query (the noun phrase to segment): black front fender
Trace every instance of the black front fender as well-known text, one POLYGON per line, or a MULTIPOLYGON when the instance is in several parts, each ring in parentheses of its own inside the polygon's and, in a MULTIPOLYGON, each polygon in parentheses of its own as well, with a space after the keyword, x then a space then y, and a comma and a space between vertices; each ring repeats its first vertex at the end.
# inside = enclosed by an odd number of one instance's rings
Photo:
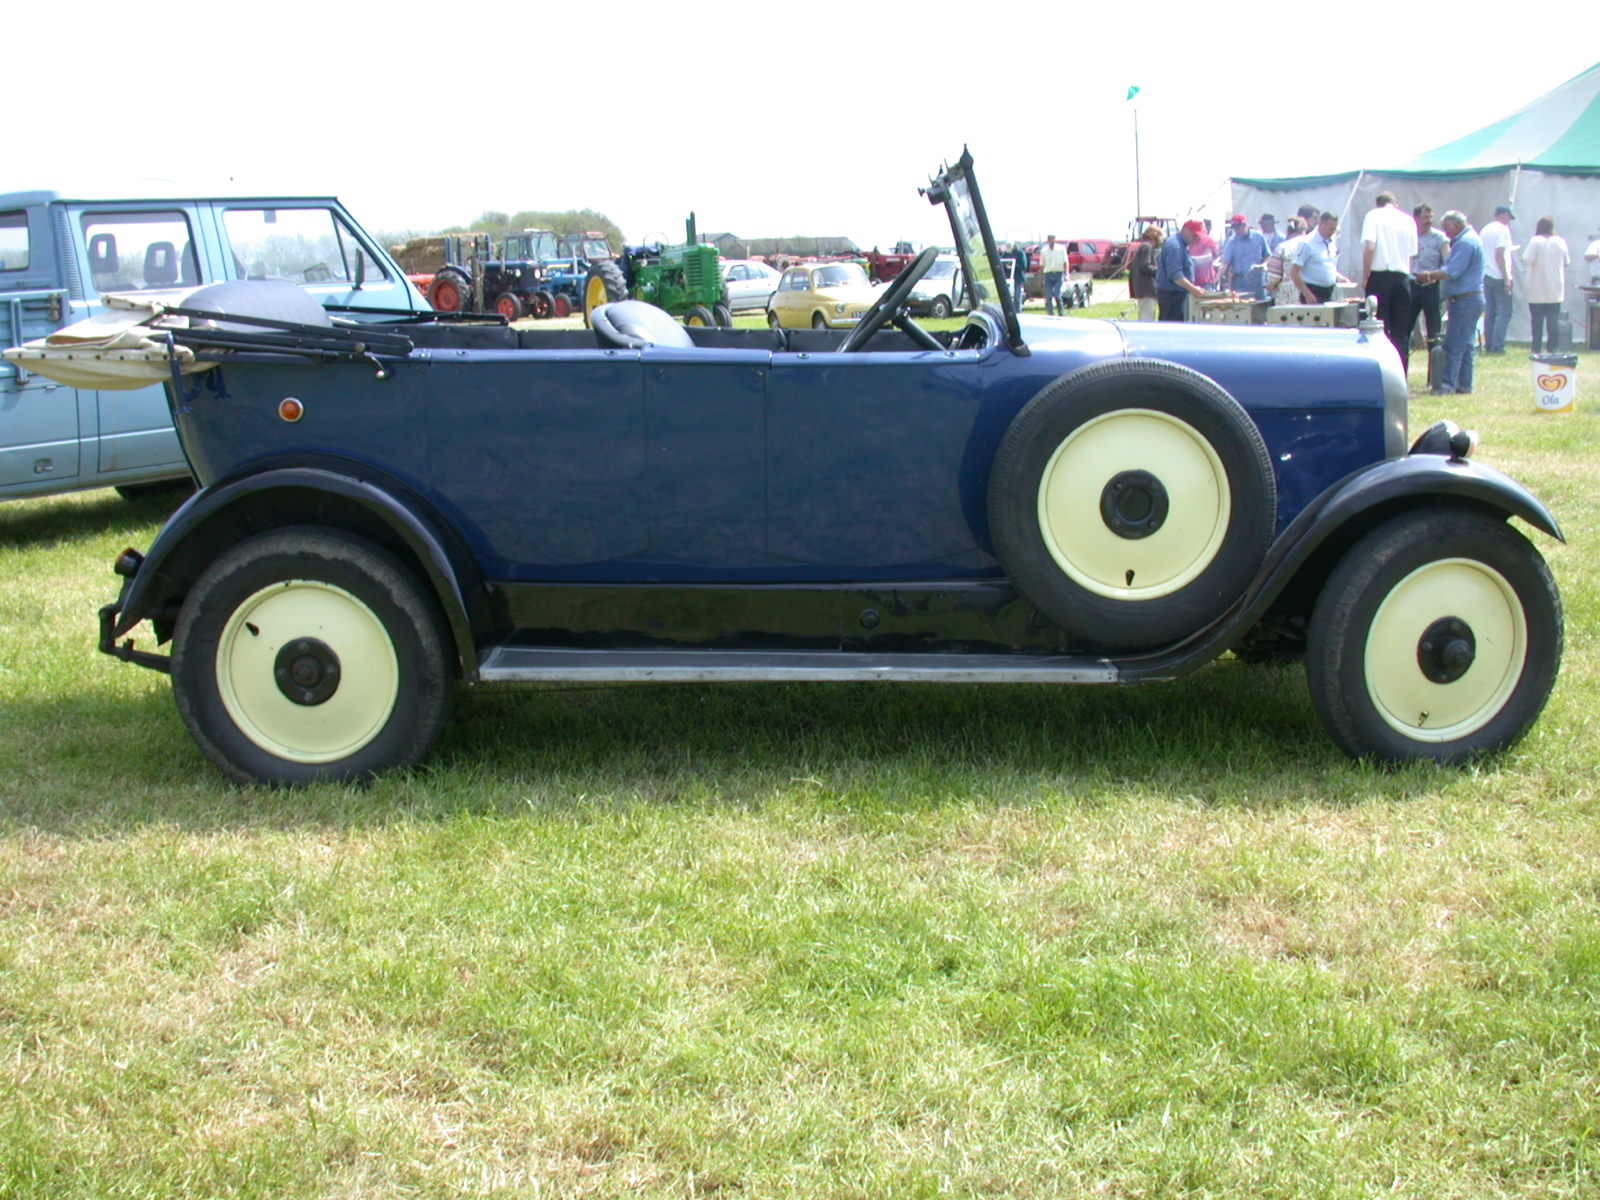
POLYGON ((1469 460, 1430 453, 1415 453, 1366 467, 1331 486, 1304 509, 1274 542, 1253 584, 1222 619, 1185 642, 1139 658, 1118 660, 1122 678, 1131 682, 1177 677, 1217 656, 1253 627, 1303 572, 1311 572, 1319 559, 1335 558, 1366 531, 1396 513, 1420 507, 1460 504, 1519 518, 1558 541, 1566 541, 1556 521, 1543 504, 1518 482, 1493 468, 1469 460))
POLYGON ((370 532, 409 552, 435 594, 451 632, 463 678, 475 679, 477 661, 473 614, 487 611, 486 589, 470 554, 453 539, 444 524, 415 496, 391 482, 364 479, 322 467, 290 467, 268 470, 209 487, 195 494, 170 518, 133 574, 127 576, 107 632, 111 638, 122 636, 147 617, 171 614, 194 581, 220 553, 244 537, 284 524, 326 523, 349 528, 352 521, 331 514, 351 514, 357 532, 370 532))

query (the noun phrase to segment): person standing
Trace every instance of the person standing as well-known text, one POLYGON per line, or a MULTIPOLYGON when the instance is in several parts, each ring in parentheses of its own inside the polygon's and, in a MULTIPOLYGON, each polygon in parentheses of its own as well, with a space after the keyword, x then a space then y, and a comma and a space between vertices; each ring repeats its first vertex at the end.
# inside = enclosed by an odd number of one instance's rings
POLYGON ((1292 305, 1298 302, 1298 292, 1288 272, 1305 232, 1299 216, 1288 217, 1286 236, 1278 248, 1269 256, 1266 266, 1268 295, 1275 305, 1292 305))
POLYGON ((1274 213, 1263 213, 1258 220, 1259 231, 1267 244, 1269 253, 1278 249, 1285 237, 1277 231, 1274 213))
POLYGON ((1590 286, 1600 286, 1600 232, 1592 235, 1591 241, 1585 251, 1584 259, 1589 263, 1590 278, 1590 286))
POLYGON ((1439 384, 1433 388, 1433 394, 1471 393, 1478 322, 1485 309, 1484 272, 1485 255, 1482 241, 1461 212, 1452 210, 1442 216, 1441 223, 1450 241, 1450 252, 1442 268, 1420 272, 1422 282, 1440 282, 1447 316, 1444 340, 1445 361, 1439 384))
POLYGON ((1243 213, 1234 215, 1230 220, 1230 230, 1219 257, 1223 285, 1236 293, 1251 299, 1259 299, 1263 296, 1264 266, 1270 252, 1265 237, 1259 232, 1250 229, 1243 213))
POLYGON ((1046 244, 1039 248, 1040 268, 1044 283, 1044 296, 1047 315, 1065 314, 1061 299, 1062 280, 1068 264, 1067 247, 1057 243, 1056 236, 1052 233, 1047 236, 1046 244))
POLYGON ((1218 246, 1211 233, 1211 222, 1208 218, 1203 221, 1200 235, 1190 249, 1194 267, 1194 281, 1205 291, 1214 291, 1217 285, 1220 269, 1217 262, 1218 246))
POLYGON ((1304 304, 1319 304, 1331 301, 1335 285, 1341 282, 1350 282, 1337 272, 1337 236, 1338 216, 1325 210, 1319 215, 1317 227, 1303 238, 1297 248, 1294 262, 1289 266, 1289 274, 1304 304))
POLYGON ((1376 296, 1378 301, 1378 317, 1382 320, 1386 335, 1400 356, 1405 373, 1409 373, 1410 332, 1414 323, 1410 292, 1410 263, 1418 247, 1416 222, 1400 209, 1392 192, 1385 191, 1376 196, 1375 207, 1366 214, 1362 225, 1363 261, 1362 294, 1376 296))
POLYGON ((1011 252, 1013 263, 1014 310, 1021 313, 1025 300, 1025 286, 1029 257, 1026 247, 1022 242, 1015 242, 1011 252))
POLYGON ((1158 259, 1156 287, 1160 321, 1188 321, 1189 298, 1201 298, 1207 294, 1195 281, 1191 249, 1204 233, 1204 225, 1196 219, 1183 224, 1178 234, 1167 238, 1161 247, 1158 259))
POLYGON ((1523 252, 1522 261, 1526 274, 1524 287, 1532 325, 1532 353, 1539 354, 1546 344, 1542 334, 1548 332, 1548 350, 1557 350, 1557 321, 1566 291, 1565 272, 1570 260, 1570 252, 1563 238, 1555 234, 1552 216, 1538 218, 1535 235, 1523 252))
POLYGON ((1131 263, 1129 275, 1130 296, 1138 303, 1138 320, 1143 321, 1154 321, 1157 315, 1158 305, 1156 281, 1160 248, 1165 238, 1160 227, 1152 224, 1145 228, 1131 263))
POLYGON ((1412 323, 1414 329, 1418 315, 1424 320, 1427 347, 1431 350, 1439 343, 1442 327, 1442 314, 1440 286, 1439 282, 1423 283, 1421 277, 1424 272, 1438 271, 1442 267, 1449 253, 1449 239, 1433 225, 1434 213, 1430 205, 1418 204, 1412 212, 1417 234, 1417 251, 1411 262, 1412 323))
POLYGON ((1513 281, 1513 246, 1510 223, 1516 218, 1509 204, 1496 206, 1494 218, 1479 235, 1484 251, 1484 282, 1486 309, 1485 322, 1485 353, 1492 355, 1505 354, 1505 342, 1511 316, 1513 281))

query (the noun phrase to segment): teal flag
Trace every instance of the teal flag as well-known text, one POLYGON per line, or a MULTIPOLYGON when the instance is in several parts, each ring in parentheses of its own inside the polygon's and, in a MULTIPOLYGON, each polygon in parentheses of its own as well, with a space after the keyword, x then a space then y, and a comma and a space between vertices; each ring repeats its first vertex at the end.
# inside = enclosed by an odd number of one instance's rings
POLYGON ((1126 100, 1131 101, 1139 92, 1141 90, 1139 86, 1130 86, 1127 93, 1126 100))

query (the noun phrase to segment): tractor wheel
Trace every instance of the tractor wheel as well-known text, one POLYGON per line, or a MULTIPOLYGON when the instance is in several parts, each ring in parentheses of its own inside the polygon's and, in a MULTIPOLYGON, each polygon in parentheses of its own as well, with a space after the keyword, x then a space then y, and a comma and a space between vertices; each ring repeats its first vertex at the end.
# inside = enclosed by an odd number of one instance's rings
POLYGON ((500 294, 494 301, 494 310, 508 322, 513 322, 522 318, 524 314, 524 308, 521 298, 514 293, 508 291, 500 294))
POLYGON ((684 326, 707 327, 713 327, 718 323, 711 309, 703 305, 698 304, 690 307, 683 317, 684 326))
POLYGON ((713 314, 716 324, 720 327, 732 327, 733 323, 732 311, 726 303, 719 303, 713 307, 713 314))
POLYGON ((429 287, 428 296, 429 303, 436 311, 454 313, 466 312, 471 303, 471 283, 465 273, 453 268, 446 268, 438 273, 429 287))
POLYGON ((550 319, 555 313, 555 305, 554 298, 550 292, 541 289, 533 294, 530 304, 530 315, 539 320, 550 319))
POLYGON ((602 260, 591 263, 583 294, 585 325, 592 327, 591 313, 602 304, 624 300, 627 296, 627 286, 620 267, 613 260, 602 260))
POLYGON ((571 314, 573 305, 572 297, 567 292, 555 292, 553 296, 553 315, 558 319, 567 317, 571 314))

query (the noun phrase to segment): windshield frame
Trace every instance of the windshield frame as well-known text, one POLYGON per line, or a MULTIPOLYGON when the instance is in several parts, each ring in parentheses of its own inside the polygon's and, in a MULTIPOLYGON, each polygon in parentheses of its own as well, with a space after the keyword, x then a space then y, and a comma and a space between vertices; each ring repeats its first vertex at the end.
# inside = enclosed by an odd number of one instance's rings
POLYGON ((1010 288, 1003 286, 1005 275, 973 170, 973 160, 969 148, 963 147, 962 155, 954 166, 947 166, 921 190, 931 204, 944 205, 974 307, 992 306, 999 309, 1007 342, 1015 354, 1025 355, 1029 352, 1022 338, 1010 288))

